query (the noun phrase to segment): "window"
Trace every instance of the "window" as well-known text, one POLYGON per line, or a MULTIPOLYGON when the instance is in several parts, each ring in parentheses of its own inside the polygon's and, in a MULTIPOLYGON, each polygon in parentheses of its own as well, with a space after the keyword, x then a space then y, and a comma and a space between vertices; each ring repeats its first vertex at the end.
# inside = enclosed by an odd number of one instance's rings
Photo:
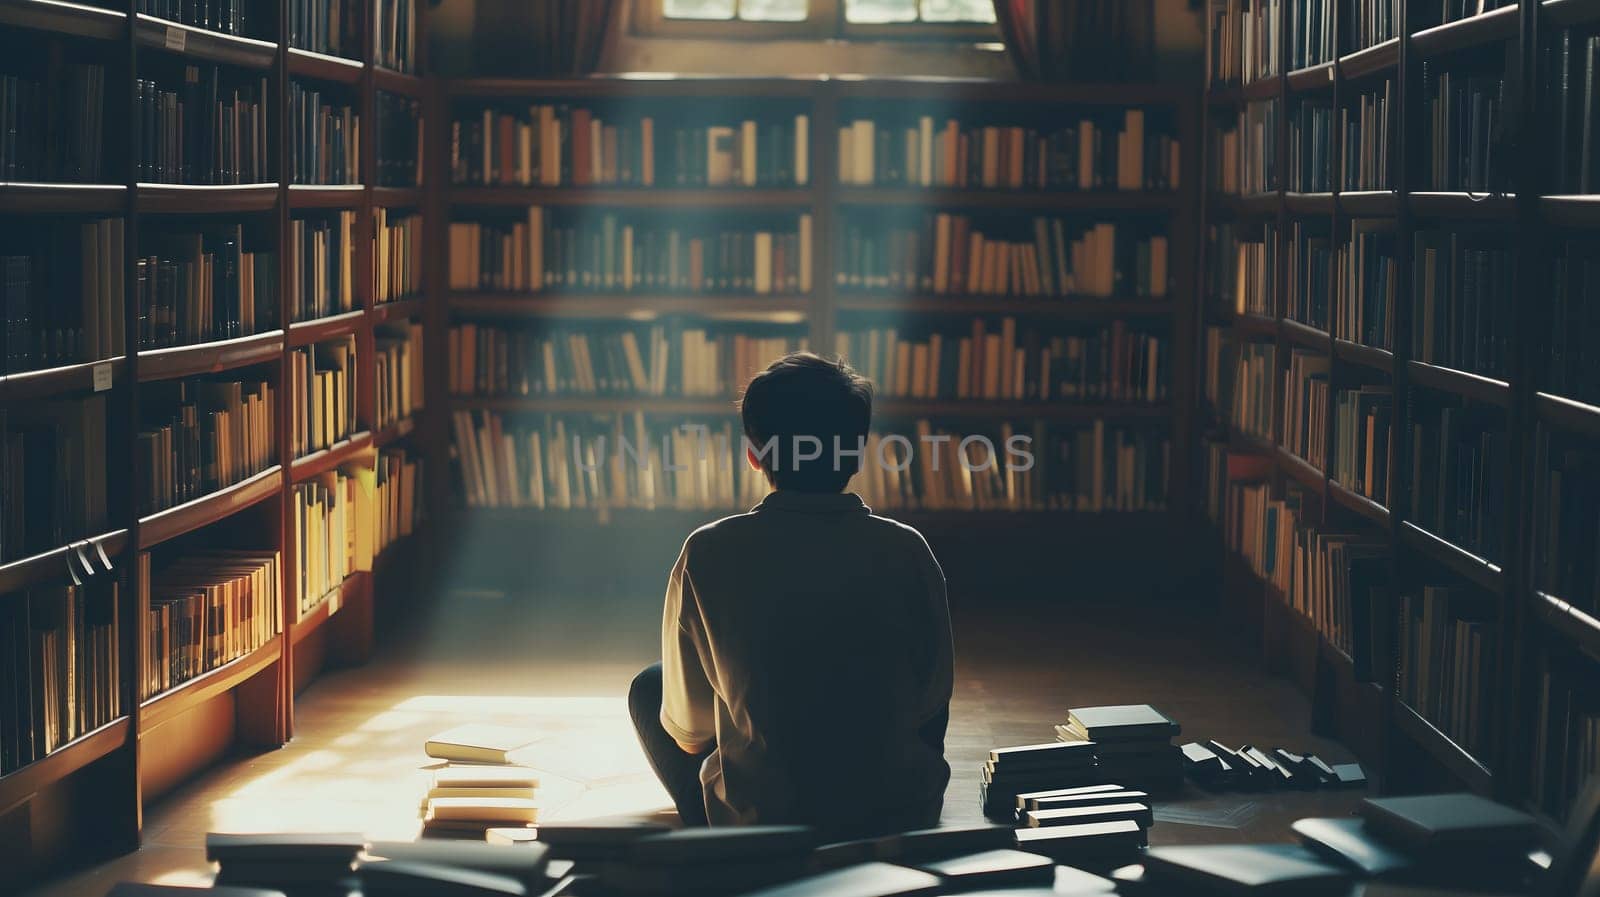
POLYGON ((883 38, 907 37, 929 39, 992 40, 998 37, 992 0, 637 0, 636 30, 664 36, 736 37, 883 38))

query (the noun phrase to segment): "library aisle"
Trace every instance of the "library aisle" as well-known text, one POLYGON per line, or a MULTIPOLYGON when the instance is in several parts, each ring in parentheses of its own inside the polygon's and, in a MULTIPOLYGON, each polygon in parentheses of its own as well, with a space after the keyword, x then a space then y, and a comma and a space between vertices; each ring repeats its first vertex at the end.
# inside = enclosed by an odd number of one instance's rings
MULTIPOLYGON (((207 830, 363 831, 375 838, 413 839, 418 834, 417 803, 426 789, 424 739, 460 722, 481 721, 528 727, 544 734, 520 756, 541 772, 541 816, 551 820, 660 812, 669 802, 647 767, 632 732, 623 697, 634 672, 658 655, 659 595, 642 591, 621 598, 454 593, 432 604, 433 619, 417 619, 367 666, 325 674, 296 701, 296 736, 282 749, 224 760, 146 813, 144 846, 138 851, 29 893, 33 897, 99 894, 123 878, 200 885, 210 880, 201 845, 207 830)), ((1015 595, 953 595, 958 677, 946 753, 953 772, 944 807, 945 823, 979 824, 978 769, 994 745, 1050 741, 1069 706, 1150 701, 1181 723, 1187 738, 1288 747, 1341 763, 1353 759, 1343 745, 1310 735, 1310 706, 1288 679, 1262 675, 1230 641, 1213 615, 1179 604, 1152 604, 1136 613, 1125 603, 1054 594, 1027 601, 1015 595)), ((1283 840, 1296 817, 1347 815, 1366 791, 1204 793, 1189 785, 1181 798, 1158 805, 1151 843, 1283 840)))

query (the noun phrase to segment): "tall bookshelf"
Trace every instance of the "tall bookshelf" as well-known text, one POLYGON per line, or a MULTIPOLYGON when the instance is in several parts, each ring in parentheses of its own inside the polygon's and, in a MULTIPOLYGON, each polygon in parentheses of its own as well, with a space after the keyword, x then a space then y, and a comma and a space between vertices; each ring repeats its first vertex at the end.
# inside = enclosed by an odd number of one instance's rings
MULTIPOLYGON (((1014 317, 1018 329, 1086 327, 1124 320, 1167 336, 1173 372, 1192 370, 1194 211, 1198 188, 1198 111, 1182 87, 1145 85, 1043 85, 935 79, 634 79, 625 77, 572 80, 444 80, 427 115, 435 134, 429 180, 436 242, 445 245, 447 223, 487 210, 542 206, 546 217, 670 212, 674 217, 731 220, 753 213, 809 215, 813 231, 810 292, 694 294, 640 290, 611 293, 554 289, 517 293, 449 289, 446 272, 436 272, 429 297, 428 332, 442 335, 451 324, 512 319, 535 326, 561 322, 584 326, 680 318, 764 327, 788 325, 815 351, 833 355, 836 333, 885 320, 914 331, 938 320, 1014 317), (666 123, 677 109, 738 121, 742 110, 768 108, 808 116, 809 179, 804 185, 735 187, 685 186, 489 186, 450 183, 452 116, 488 106, 525 111, 530 103, 620 109, 656 115, 656 154, 670 152, 666 123), (976 222, 1026 223, 1035 215, 1158 226, 1169 239, 1170 287, 1162 297, 1134 296, 1130 287, 1105 296, 1037 296, 961 294, 902 285, 871 290, 836 282, 847 262, 843 245, 847 224, 856 216, 915 219, 920 213, 966 213, 976 222), (1181 174, 1176 189, 1024 189, 852 184, 841 181, 838 129, 861 117, 883 119, 880 133, 927 112, 941 129, 949 117, 968 127, 987 123, 1032 126, 1044 133, 1087 116, 1120 115, 1124 108, 1146 109, 1182 143, 1181 174)), ((1000 423, 1068 425, 1096 420, 1158 430, 1180 447, 1189 436, 1194 401, 1188 377, 1172 376, 1167 401, 1140 403, 1085 400, 1011 401, 878 395, 874 419, 900 424, 919 419, 950 427, 998 427, 1000 423)), ((452 533, 489 520, 500 535, 554 532, 559 539, 590 531, 604 541, 640 527, 678 539, 695 524, 748 508, 748 503, 690 510, 592 507, 576 510, 465 507, 453 476, 432 478, 433 511, 463 522, 452 533)), ((1176 519, 1190 497, 1188 457, 1173 451, 1167 507, 1159 511, 1090 513, 1042 510, 891 510, 892 515, 920 525, 956 531, 1018 532, 1018 527, 1049 533, 1051 539, 1108 529, 1140 534, 1176 519)), ((733 416, 734 390, 714 397, 581 395, 507 397, 451 396, 442 377, 427 399, 431 408, 530 414, 644 413, 661 417, 733 416)), ((449 422, 434 432, 430 470, 453 462, 449 422)), ((431 370, 448 366, 447 348, 431 342, 431 370)))
MULTIPOLYGON (((1593 236, 1600 204, 1594 195, 1559 195, 1545 154, 1554 138, 1545 87, 1550 44, 1563 27, 1591 35, 1600 19, 1595 3, 1527 0, 1456 21, 1440 21, 1440 4, 1394 0, 1394 36, 1359 43, 1343 26, 1358 15, 1358 3, 1282 3, 1325 15, 1338 39, 1331 58, 1305 57, 1306 67, 1291 67, 1288 13, 1277 20, 1279 57, 1264 78, 1207 82, 1206 134, 1238 123, 1251 104, 1278 104, 1272 153, 1281 179, 1264 192, 1226 192, 1209 177, 1202 201, 1202 240, 1231 229, 1277 242, 1276 278, 1247 286, 1268 303, 1241 314, 1230 297, 1209 294, 1204 300, 1201 357, 1208 327, 1241 345, 1271 346, 1281 379, 1295 350, 1326 370, 1332 390, 1374 384, 1392 390, 1389 501, 1376 500, 1287 448, 1280 378, 1270 432, 1250 433, 1233 424, 1229 411, 1201 400, 1202 430, 1239 465, 1281 497, 1296 489, 1307 498, 1300 518, 1324 532, 1352 532, 1388 548, 1385 589, 1370 613, 1387 628, 1399 613, 1397 595, 1436 581, 1480 593, 1486 606, 1470 610, 1483 629, 1482 692, 1474 698, 1483 740, 1469 747, 1407 701, 1394 629, 1370 629, 1376 665, 1371 673, 1292 605, 1290 598, 1223 543, 1219 553, 1234 611, 1258 635, 1266 661, 1311 693, 1319 725, 1348 739, 1393 790, 1456 785, 1531 807, 1556 826, 1560 811, 1535 794, 1533 767, 1555 761, 1553 744, 1576 735, 1556 727, 1541 696, 1543 671, 1551 665, 1590 682, 1600 655, 1600 626, 1592 595, 1549 595, 1535 568, 1539 519, 1549 511, 1538 491, 1537 427, 1577 444, 1593 444, 1600 408, 1555 391, 1548 371, 1556 297, 1550 267, 1567 242, 1593 236), (1431 233, 1438 231, 1482 237, 1515 263, 1513 310, 1494 377, 1421 357, 1424 306, 1412 303, 1431 233), (1335 247, 1353 226, 1392 233, 1394 288, 1388 346, 1305 323, 1291 311, 1288 253, 1295 232, 1329 234, 1335 247), (1505 451, 1481 472, 1504 485, 1501 509, 1481 530, 1492 554, 1412 513, 1413 473, 1430 471, 1431 456, 1417 456, 1411 429, 1447 404, 1502 434, 1505 451), (1435 189, 1429 157, 1429 78, 1444 73, 1500 72, 1510 65, 1501 99, 1518 140, 1496 143, 1500 174, 1474 191, 1435 189), (1290 181, 1294 124, 1300 107, 1343 108, 1388 82, 1392 114, 1387 139, 1376 145, 1390 167, 1388 184, 1345 184, 1338 172, 1346 151, 1335 135, 1322 138, 1333 182, 1313 193, 1290 181)), ((1208 5, 1208 72, 1216 72, 1219 51, 1239 49, 1218 33, 1228 18, 1274 7, 1259 0, 1208 5)), ((1229 253, 1208 244, 1200 277, 1209 290, 1228 282, 1229 253)), ((1321 421, 1329 460, 1341 435, 1334 401, 1321 421)), ((1327 294, 1337 313, 1341 273, 1336 264, 1328 272, 1327 294)), ((1208 172, 1220 163, 1222 143, 1207 139, 1208 172)), ((1588 763, 1567 752, 1566 764, 1588 763)))
POLYGON ((379 91, 422 101, 425 80, 374 63, 374 12, 384 0, 345 4, 355 19, 342 57, 289 46, 289 3, 248 4, 249 37, 177 22, 140 12, 142 2, 89 5, 51 0, 0 1, 0 26, 12 40, 38 42, 50 68, 20 72, 41 81, 55 76, 62 59, 97 63, 106 71, 102 157, 109 177, 96 184, 0 182, 0 214, 9 228, 104 217, 122 222, 124 295, 118 295, 125 341, 110 357, 0 377, 0 403, 11 413, 48 400, 105 395, 108 526, 84 539, 0 564, 0 601, 18 602, 28 588, 68 585, 87 568, 117 583, 118 655, 115 678, 121 711, 113 720, 0 777, 0 830, 6 831, 7 885, 35 879, 67 859, 82 862, 86 844, 117 853, 138 845, 144 805, 236 746, 265 749, 283 744, 294 732, 294 697, 326 664, 359 662, 369 654, 377 605, 387 613, 404 598, 420 537, 417 532, 382 551, 300 612, 295 489, 334 471, 371 472, 377 453, 410 447, 423 419, 420 410, 376 427, 375 334, 422 315, 421 291, 376 302, 372 230, 377 209, 423 211, 423 184, 378 186, 376 124, 379 91), (307 320, 292 316, 281 292, 273 320, 256 322, 256 333, 162 348, 140 348, 139 235, 243 222, 273 256, 280 291, 294 274, 288 249, 293 219, 353 212, 349 311, 307 320), (255 649, 148 697, 143 692, 147 647, 140 630, 149 599, 136 562, 145 550, 173 556, 209 547, 244 547, 280 552, 281 629, 255 649), (231 484, 162 510, 141 514, 138 502, 149 486, 135 453, 142 406, 174 380, 235 372, 262 380, 276 389, 270 425, 274 463, 231 484), (135 80, 188 66, 217 66, 228 77, 263 78, 269 179, 235 186, 191 186, 143 181, 136 166, 133 123, 141 102, 135 80), (296 454, 288 442, 292 404, 287 371, 297 348, 354 339, 354 433, 315 452, 296 454), (300 132, 288 109, 289 84, 302 83, 336 94, 361 118, 363 133, 355 182, 315 187, 294 183, 288 171, 292 135, 300 132))

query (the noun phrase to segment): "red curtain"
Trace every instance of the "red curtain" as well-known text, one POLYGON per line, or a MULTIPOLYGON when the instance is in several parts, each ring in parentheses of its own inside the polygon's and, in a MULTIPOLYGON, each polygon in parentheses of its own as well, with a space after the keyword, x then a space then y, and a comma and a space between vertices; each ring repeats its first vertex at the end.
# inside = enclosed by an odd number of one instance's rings
POLYGON ((1146 78, 1153 56, 1153 0, 993 0, 997 19, 1009 53, 1022 79, 1057 82, 1075 80, 1097 81, 1146 78))
POLYGON ((474 30, 474 70, 480 74, 510 76, 568 77, 591 74, 596 67, 618 0, 478 0, 474 30))

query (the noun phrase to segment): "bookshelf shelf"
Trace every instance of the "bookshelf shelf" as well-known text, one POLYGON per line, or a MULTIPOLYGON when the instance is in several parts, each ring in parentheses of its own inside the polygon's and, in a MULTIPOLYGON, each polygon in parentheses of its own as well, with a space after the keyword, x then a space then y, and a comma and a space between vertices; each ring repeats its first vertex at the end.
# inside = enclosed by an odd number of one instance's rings
POLYGON ((765 207, 802 207, 812 205, 812 194, 808 189, 785 188, 724 188, 720 189, 545 187, 512 187, 476 186, 452 188, 446 195, 450 204, 457 206, 608 206, 646 208, 713 208, 739 210, 761 209, 765 207))
POLYGON ((371 68, 375 89, 414 98, 420 98, 423 93, 423 79, 417 76, 400 72, 381 66, 373 65, 371 68))
POLYGON ((1335 82, 1336 68, 1334 62, 1326 62, 1313 66, 1289 71, 1286 76, 1287 88, 1290 94, 1331 90, 1335 82))
POLYGON ((1209 105, 1217 107, 1230 107, 1238 105, 1242 99, 1241 88, 1237 85, 1215 86, 1206 91, 1206 100, 1209 105))
POLYGON ((276 361, 281 355, 284 344, 284 332, 279 329, 260 334, 204 344, 147 350, 139 353, 139 377, 142 382, 170 379, 224 371, 276 361))
POLYGON ((1400 528, 1401 541, 1408 547, 1423 554, 1486 590, 1498 594, 1505 587, 1505 575, 1500 567, 1406 520, 1400 528))
POLYGON ((65 36, 97 40, 115 40, 125 33, 127 18, 126 12, 55 0, 0 0, 0 25, 48 32, 65 36))
POLYGON ((0 813, 7 813, 13 808, 43 788, 66 777, 107 756, 127 743, 130 724, 129 716, 121 716, 109 723, 72 741, 49 754, 0 778, 0 813))
POLYGON ((353 332, 367 314, 366 309, 357 309, 313 320, 290 323, 286 340, 290 347, 301 347, 336 338, 345 336, 353 332))
POLYGON ((1305 193, 1289 192, 1284 194, 1284 208, 1292 214, 1301 215, 1327 215, 1332 213, 1335 205, 1334 194, 1330 193, 1305 193))
POLYGON ((1141 191, 1094 191, 982 190, 938 188, 905 188, 839 187, 838 200, 844 205, 873 206, 917 206, 1011 211, 1032 210, 1164 210, 1176 208, 1180 199, 1177 193, 1141 191))
POLYGON ((365 188, 359 184, 335 185, 303 185, 295 184, 288 187, 288 200, 290 209, 352 209, 359 208, 364 198, 365 188))
POLYGON ((1397 69, 1400 55, 1400 38, 1391 38, 1372 46, 1342 56, 1339 61, 1339 73, 1341 78, 1348 81, 1359 80, 1370 76, 1390 73, 1397 69))
POLYGON ((1233 317, 1235 329, 1242 334, 1249 336, 1275 339, 1279 331, 1279 323, 1276 319, 1254 314, 1238 314, 1233 317))
POLYGON ((1216 197, 1221 208, 1236 216, 1262 217, 1278 215, 1280 198, 1277 192, 1243 195, 1224 195, 1216 197))
POLYGON ((1056 298, 1052 297, 1026 298, 929 294, 887 295, 840 292, 837 297, 836 309, 840 311, 906 313, 993 314, 1023 315, 1078 320, 1109 320, 1117 318, 1171 317, 1175 304, 1168 299, 1148 299, 1056 298))
POLYGON ((448 302, 451 310, 460 314, 488 317, 583 319, 587 318, 650 321, 666 315, 691 315, 698 318, 795 323, 806 321, 810 303, 806 296, 779 295, 588 294, 484 293, 452 293, 448 302))
POLYGON ((944 419, 981 419, 1032 418, 1061 421, 1082 421, 1100 418, 1132 420, 1163 419, 1170 415, 1170 406, 1164 403, 1076 403, 1069 401, 1051 403, 984 400, 921 400, 884 397, 874 400, 874 414, 878 417, 936 417, 944 419))
POLYGON ((126 529, 119 530, 75 541, 41 553, 0 564, 0 597, 37 585, 69 582, 71 578, 67 566, 70 553, 83 546, 92 560, 97 555, 92 546, 98 544, 114 562, 126 546, 128 533, 126 529))
POLYGON ((1243 85, 1239 89, 1239 97, 1241 101, 1247 102, 1271 99, 1281 96, 1282 88, 1282 83, 1280 78, 1276 76, 1268 76, 1243 85))
POLYGON ((1367 346, 1343 339, 1335 338, 1333 342, 1333 353, 1335 358, 1345 363, 1392 375, 1394 371, 1394 354, 1389 350, 1367 346))
POLYGON ((1373 500, 1330 479, 1327 487, 1329 496, 1335 503, 1346 509, 1365 517, 1386 530, 1391 524, 1391 514, 1388 508, 1373 500))
POLYGON ((310 479, 354 461, 373 450, 372 433, 363 431, 329 447, 296 459, 290 464, 290 481, 297 484, 310 479))
POLYGON ((1327 332, 1306 324, 1286 318, 1279 322, 1279 328, 1286 340, 1302 347, 1321 351, 1326 354, 1329 344, 1329 336, 1327 332))
MULTIPOLYGON (((931 95, 942 101, 969 102, 1013 102, 1056 105, 1102 105, 1121 106, 1145 104, 1170 104, 1190 99, 1182 87, 1153 83, 1059 84, 934 77, 907 77, 890 79, 836 80, 827 85, 843 100, 925 100, 931 95)), ((800 79, 789 83, 804 84, 800 79)))
POLYGON ((373 186, 370 191, 373 205, 377 207, 388 208, 399 208, 420 206, 423 200, 423 190, 419 187, 373 186))
POLYGON ((288 73, 293 76, 349 85, 358 84, 365 69, 364 64, 359 60, 325 54, 289 46, 287 50, 288 73))
POLYGON ((1346 216, 1368 218, 1393 217, 1399 213, 1399 195, 1392 191, 1351 191, 1336 193, 1336 201, 1339 211, 1346 216))
POLYGON ((317 601, 310 610, 291 623, 290 628, 290 643, 296 646, 306 638, 321 628, 351 600, 362 589, 370 572, 358 571, 348 574, 338 587, 330 590, 317 601))
POLYGON ((143 517, 139 521, 139 548, 143 550, 221 520, 278 494, 283 486, 284 475, 281 465, 276 465, 230 486, 180 505, 143 517))
POLYGON ((1518 3, 1505 7, 1415 32, 1411 37, 1413 51, 1422 59, 1474 48, 1497 42, 1516 39, 1518 30, 1518 3))
POLYGON ((1397 727, 1418 745, 1440 760, 1451 773, 1466 783, 1469 788, 1479 793, 1487 793, 1492 789, 1493 777, 1489 769, 1404 702, 1397 699, 1394 703, 1397 727))
POLYGON ((705 415, 733 415, 736 410, 733 398, 629 397, 593 396, 495 397, 451 396, 451 402, 456 408, 491 411, 542 413, 630 413, 638 409, 650 414, 705 415))
POLYGON ((1449 393, 1475 401, 1502 407, 1508 407, 1511 396, 1510 386, 1504 381, 1413 360, 1408 362, 1406 366, 1408 376, 1413 383, 1438 391, 1449 393))
POLYGON ((1324 473, 1288 449, 1278 445, 1275 454, 1283 471, 1302 485, 1316 493, 1321 494, 1326 490, 1327 478, 1324 473))
POLYGON ((419 298, 410 298, 381 303, 374 306, 369 312, 375 326, 392 322, 408 320, 421 314, 423 310, 423 301, 419 298))
POLYGON ((373 447, 382 448, 401 441, 411 436, 416 429, 416 414, 402 419, 391 425, 373 432, 371 439, 373 447))
POLYGON ((757 78, 735 79, 689 76, 666 76, 648 74, 641 76, 628 76, 556 79, 490 78, 440 79, 440 85, 446 97, 484 98, 511 97, 599 98, 623 96, 638 98, 696 98, 757 96, 775 98, 802 99, 811 97, 817 89, 817 81, 805 78, 757 78))
POLYGON ((127 375, 126 360, 120 356, 109 360, 82 363, 0 376, 0 402, 11 402, 35 400, 94 391, 97 372, 109 366, 112 386, 124 380, 127 375))
POLYGON ((134 21, 134 40, 140 47, 174 53, 187 59, 260 70, 269 70, 274 64, 278 46, 274 42, 229 35, 171 21, 140 12, 134 21))
POLYGON ((1535 397, 1535 408, 1539 419, 1548 425, 1596 439, 1600 439, 1600 407, 1546 393, 1538 393, 1535 397))
POLYGON ((1600 4, 1592 0, 1543 0, 1540 6, 1539 14, 1543 23, 1561 27, 1586 24, 1600 21, 1600 4))
POLYGON ((1412 209, 1419 216, 1431 218, 1470 218, 1485 219, 1508 218, 1515 210, 1515 199, 1509 195, 1437 191, 1423 191, 1410 193, 1412 209))
POLYGON ((243 185, 179 185, 140 183, 137 187, 136 204, 141 212, 156 214, 223 214, 263 212, 274 210, 278 200, 279 183, 266 183, 243 185))
POLYGON ((1534 614, 1549 628, 1564 638, 1577 648, 1593 658, 1600 659, 1600 619, 1583 610, 1577 608, 1562 599, 1541 591, 1534 591, 1534 614))
POLYGON ((234 688, 258 674, 280 659, 282 652, 282 639, 274 637, 255 650, 148 699, 141 703, 139 715, 139 733, 142 737, 160 725, 209 700, 234 688))
POLYGON ((1553 195, 1541 197, 1539 201, 1540 210, 1548 221, 1559 226, 1591 228, 1600 226, 1600 195, 1586 194, 1582 195, 1553 195))
POLYGON ((0 214, 121 214, 125 209, 127 188, 123 185, 101 184, 74 184, 19 182, 0 182, 0 214))

